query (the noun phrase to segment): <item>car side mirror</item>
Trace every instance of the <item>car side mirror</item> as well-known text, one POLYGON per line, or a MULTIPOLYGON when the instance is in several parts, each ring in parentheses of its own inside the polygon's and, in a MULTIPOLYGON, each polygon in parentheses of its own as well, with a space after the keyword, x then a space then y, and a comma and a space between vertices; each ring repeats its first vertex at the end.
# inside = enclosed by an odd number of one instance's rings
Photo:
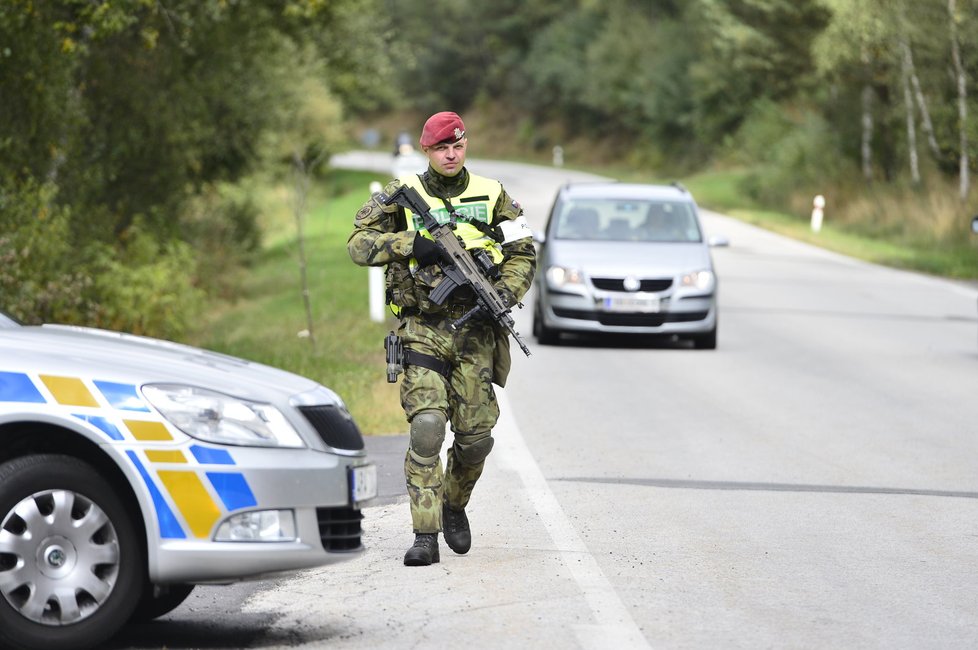
POLYGON ((976 216, 972 219, 971 226, 971 231, 974 233, 978 234, 978 216, 976 216))
POLYGON ((542 231, 534 231, 532 236, 534 241, 539 244, 543 244, 546 240, 546 234, 542 231))
POLYGON ((708 239, 708 245, 711 247, 728 247, 730 243, 728 238, 723 236, 710 236, 708 239))

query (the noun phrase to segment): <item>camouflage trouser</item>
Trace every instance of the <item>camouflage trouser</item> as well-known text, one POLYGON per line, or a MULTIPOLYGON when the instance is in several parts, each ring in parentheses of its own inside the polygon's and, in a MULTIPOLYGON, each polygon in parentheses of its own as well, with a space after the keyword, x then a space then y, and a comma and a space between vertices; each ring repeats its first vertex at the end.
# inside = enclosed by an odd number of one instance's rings
POLYGON ((422 534, 441 531, 442 499, 455 508, 464 508, 468 502, 475 484, 483 472, 484 460, 474 464, 463 462, 459 451, 459 440, 475 434, 488 434, 500 415, 492 383, 494 328, 484 321, 469 321, 456 332, 450 329, 450 320, 426 321, 416 317, 408 317, 399 330, 405 347, 449 362, 452 366, 451 377, 447 379, 435 371, 419 366, 406 366, 400 392, 402 406, 409 422, 421 411, 434 410, 445 414, 455 438, 447 454, 447 462, 444 472, 440 458, 432 465, 422 465, 408 452, 405 461, 405 473, 414 531, 422 534))

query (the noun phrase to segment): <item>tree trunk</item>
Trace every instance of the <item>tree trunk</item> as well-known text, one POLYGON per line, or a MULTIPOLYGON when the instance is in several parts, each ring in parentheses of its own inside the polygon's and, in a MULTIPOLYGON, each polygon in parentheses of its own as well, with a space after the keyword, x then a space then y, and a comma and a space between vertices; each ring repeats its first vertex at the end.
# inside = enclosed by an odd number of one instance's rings
POLYGON ((908 43, 904 43, 905 49, 904 55, 906 63, 908 67, 910 79, 916 100, 917 105, 921 115, 921 124, 927 139, 928 146, 935 160, 938 160, 940 156, 940 150, 936 140, 933 125, 925 98, 922 92, 918 76, 916 75, 915 66, 913 62, 912 51, 908 43))
POLYGON ((914 113, 914 103, 909 82, 910 70, 909 47, 905 40, 901 40, 901 48, 903 52, 901 76, 906 114, 908 154, 912 181, 914 185, 919 185, 920 179, 914 113))
POLYGON ((870 85, 866 84, 863 89, 862 94, 862 135, 861 148, 862 168, 863 176, 867 182, 871 182, 873 178, 872 155, 872 144, 873 122, 871 110, 873 92, 870 85))
POLYGON ((956 15, 956 0, 948 0, 949 21, 952 56, 957 83, 960 144, 960 199, 966 200, 969 189, 969 167, 968 144, 966 128, 967 116, 966 95, 966 78, 961 59, 960 48, 957 35, 956 15))
MULTIPOLYGON (((873 178, 872 157, 872 136, 873 132, 872 103, 873 90, 871 84, 868 82, 864 84, 861 96, 862 102, 862 129, 861 152, 863 176, 867 182, 872 182, 873 178)), ((866 66, 867 74, 870 74, 869 67, 869 59, 867 51, 863 48, 861 59, 866 66)))
POLYGON ((307 323, 305 334, 309 339, 312 349, 316 351, 316 345, 310 295, 308 284, 304 236, 304 224, 311 172, 319 158, 307 166, 301 152, 297 149, 293 154, 294 192, 293 201, 293 212, 297 230, 297 238, 301 291, 307 323))

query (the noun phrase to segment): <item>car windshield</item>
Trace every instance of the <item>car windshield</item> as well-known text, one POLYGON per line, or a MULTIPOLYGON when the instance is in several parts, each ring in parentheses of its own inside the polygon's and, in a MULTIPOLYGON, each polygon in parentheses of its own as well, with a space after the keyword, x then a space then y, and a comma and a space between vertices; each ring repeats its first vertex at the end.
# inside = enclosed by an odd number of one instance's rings
POLYGON ((18 322, 4 312, 0 310, 0 329, 15 328, 20 326, 18 322))
POLYGON ((555 216, 554 238, 559 239, 652 242, 702 242, 702 235, 691 203, 665 200, 623 200, 590 198, 564 201, 555 216))

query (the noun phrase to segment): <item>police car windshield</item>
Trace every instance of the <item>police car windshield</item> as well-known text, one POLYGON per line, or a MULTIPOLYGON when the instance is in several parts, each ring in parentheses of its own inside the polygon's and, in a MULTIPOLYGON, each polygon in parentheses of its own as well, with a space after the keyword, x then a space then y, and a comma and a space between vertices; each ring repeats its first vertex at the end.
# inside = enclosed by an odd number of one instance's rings
POLYGON ((13 328, 20 327, 20 324, 15 319, 4 312, 0 310, 0 329, 8 329, 13 328))

